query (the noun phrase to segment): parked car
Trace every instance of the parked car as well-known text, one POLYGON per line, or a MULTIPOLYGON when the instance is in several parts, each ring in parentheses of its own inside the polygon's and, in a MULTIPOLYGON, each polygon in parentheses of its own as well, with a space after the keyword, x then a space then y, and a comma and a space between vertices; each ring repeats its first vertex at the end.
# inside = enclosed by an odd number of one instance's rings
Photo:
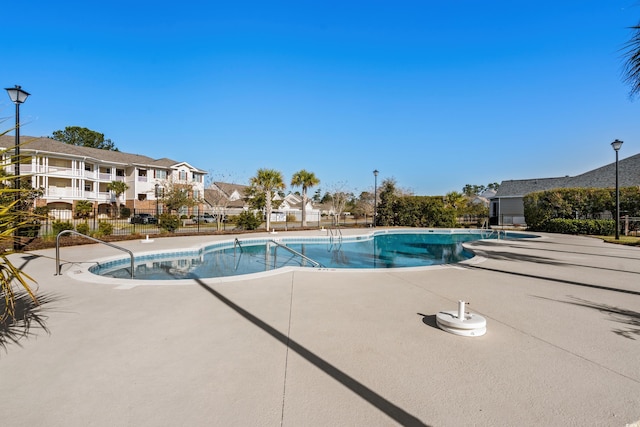
POLYGON ((135 214, 130 220, 130 224, 156 224, 158 223, 158 219, 154 216, 150 214, 146 213, 135 214))
MULTIPOLYGON (((204 215, 200 215, 193 218, 194 221, 196 222, 213 223, 217 222, 218 214, 214 214, 214 215, 207 213, 202 214, 204 215)), ((222 215, 221 223, 222 222, 226 222, 226 215, 222 215)))
POLYGON ((212 223, 216 222, 216 218, 210 214, 205 214, 203 215, 196 216, 192 219, 196 222, 207 223, 212 223))

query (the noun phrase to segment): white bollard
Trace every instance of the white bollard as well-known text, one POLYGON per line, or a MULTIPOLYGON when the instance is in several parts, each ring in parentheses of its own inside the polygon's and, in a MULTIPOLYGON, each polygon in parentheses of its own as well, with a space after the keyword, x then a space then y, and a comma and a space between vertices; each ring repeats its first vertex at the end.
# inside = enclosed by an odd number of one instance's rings
POLYGON ((458 318, 462 323, 465 319, 465 301, 461 300, 459 300, 458 303, 458 318))

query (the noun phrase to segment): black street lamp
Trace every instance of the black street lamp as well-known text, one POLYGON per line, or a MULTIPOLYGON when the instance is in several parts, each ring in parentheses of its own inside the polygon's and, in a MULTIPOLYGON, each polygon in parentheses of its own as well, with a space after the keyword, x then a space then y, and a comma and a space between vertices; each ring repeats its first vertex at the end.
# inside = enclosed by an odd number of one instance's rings
POLYGON ((624 141, 616 140, 611 143, 611 145, 615 152, 616 157, 615 166, 615 187, 616 195, 615 199, 616 203, 616 209, 615 228, 616 226, 615 235, 615 240, 619 240, 620 211, 619 200, 619 181, 618 158, 618 153, 624 141))
MULTIPOLYGON (((15 196, 15 200, 18 201, 20 197, 21 180, 20 179, 20 117, 19 113, 20 109, 20 104, 24 103, 30 94, 22 89, 18 84, 13 88, 5 88, 11 100, 16 105, 15 124, 14 165, 14 171, 15 177, 14 182, 15 196)), ((16 229, 14 236, 14 250, 20 249, 20 243, 18 239, 18 229, 16 229)), ((16 203, 16 210, 18 207, 16 203)))
POLYGON ((159 190, 159 185, 157 182, 155 185, 155 190, 156 208, 156 218, 160 217, 159 216, 159 206, 158 204, 160 191, 159 190))
POLYGON ((379 173, 379 172, 376 168, 373 172, 374 176, 374 208, 373 223, 373 227, 377 226, 376 225, 377 215, 377 177, 379 173))

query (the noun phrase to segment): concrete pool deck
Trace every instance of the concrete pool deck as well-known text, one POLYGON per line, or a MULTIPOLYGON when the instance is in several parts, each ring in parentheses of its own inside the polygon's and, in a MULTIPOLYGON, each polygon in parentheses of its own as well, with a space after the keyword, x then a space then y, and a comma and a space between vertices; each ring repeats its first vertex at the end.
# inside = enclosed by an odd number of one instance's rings
MULTIPOLYGON (((184 286, 139 286, 127 289, 113 285, 82 282, 73 277, 79 265, 89 259, 115 255, 113 248, 96 244, 61 248, 62 275, 55 276, 55 249, 11 256, 12 261, 39 282, 39 293, 55 300, 42 306, 50 333, 33 328, 34 336, 0 350, 0 418, 6 426, 363 426, 416 425, 448 426, 471 425, 625 426, 640 421, 640 249, 608 244, 592 238, 546 234, 539 239, 479 241, 468 245, 481 256, 467 263, 424 269, 361 271, 294 271, 258 278, 184 286), (487 318, 487 335, 471 338, 449 334, 435 327, 435 314, 443 310, 455 310, 460 299, 470 302, 469 310, 487 318)), ((117 243, 135 252, 192 246, 229 237, 193 236, 117 243)))

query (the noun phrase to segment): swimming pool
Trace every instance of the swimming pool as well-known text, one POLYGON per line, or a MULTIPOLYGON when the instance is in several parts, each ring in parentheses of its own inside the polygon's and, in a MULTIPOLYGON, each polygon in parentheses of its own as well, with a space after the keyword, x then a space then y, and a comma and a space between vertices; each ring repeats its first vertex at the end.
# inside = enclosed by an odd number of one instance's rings
MULTIPOLYGON (((464 242, 483 239, 535 237, 518 233, 495 233, 479 230, 386 230, 363 235, 338 237, 333 236, 238 239, 210 244, 196 250, 140 254, 134 258, 134 280, 170 280, 225 277, 271 271, 286 267, 307 267, 321 269, 377 269, 425 266, 455 263, 471 258, 473 254, 462 247, 464 242)), ((102 276, 125 279, 131 277, 129 257, 99 263, 89 269, 91 273, 102 276)))

